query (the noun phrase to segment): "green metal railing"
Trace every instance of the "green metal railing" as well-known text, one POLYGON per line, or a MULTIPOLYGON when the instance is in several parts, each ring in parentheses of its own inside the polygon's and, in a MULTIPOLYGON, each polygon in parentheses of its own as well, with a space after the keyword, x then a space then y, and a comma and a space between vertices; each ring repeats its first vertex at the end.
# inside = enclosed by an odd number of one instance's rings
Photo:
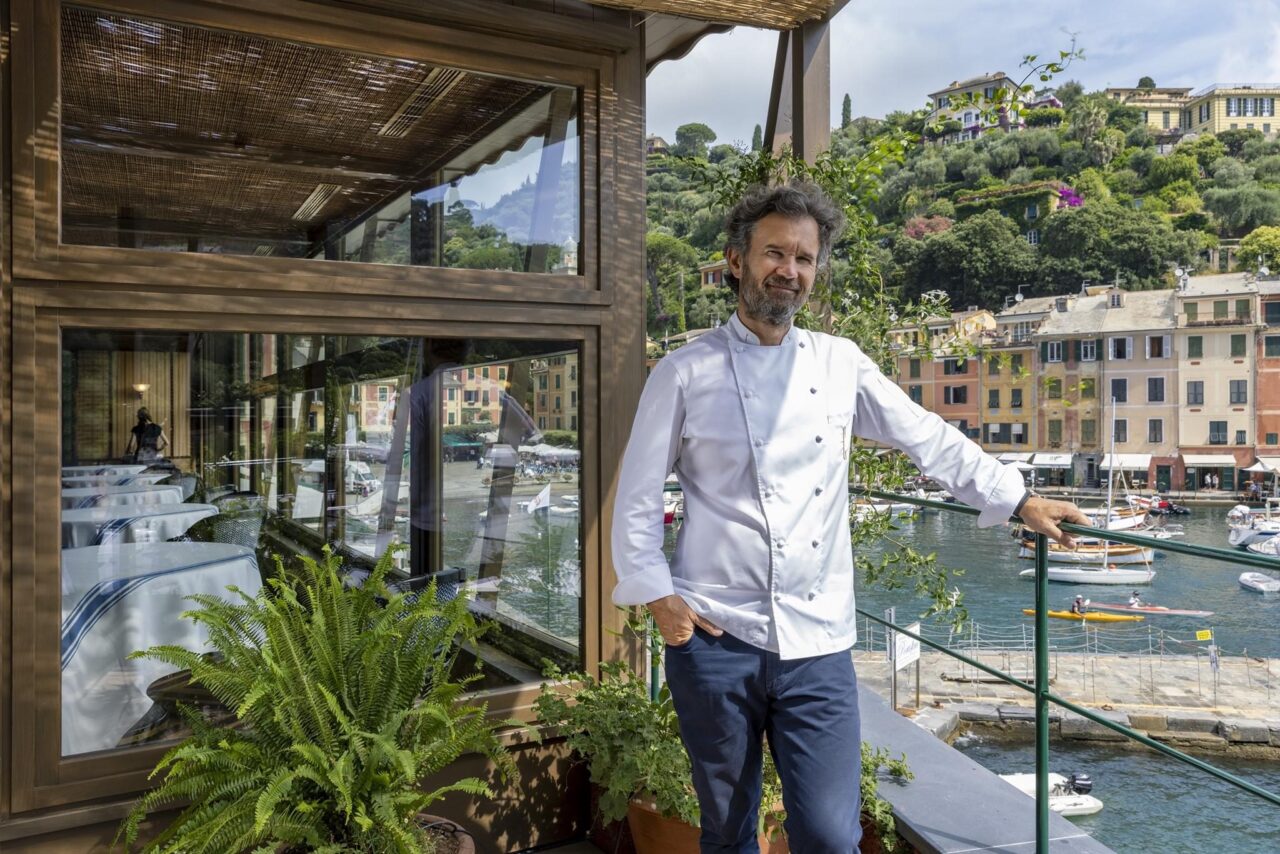
MULTIPOLYGON (((1049 704, 1056 705, 1271 803, 1280 807, 1280 796, 1107 718, 1053 693, 1049 686, 1048 567, 1048 537, 1038 533, 1035 538, 1035 584, 1034 683, 1029 683, 858 608, 858 614, 980 670, 1008 684, 1033 694, 1035 699, 1036 763, 1036 853, 1045 854, 1049 851, 1049 704)), ((1259 568, 1280 570, 1280 561, 1252 553, 1164 540, 1123 531, 1105 531, 1105 540, 1259 568)), ((899 494, 853 488, 852 494, 975 516, 980 512, 966 505, 918 498, 899 494)), ((1094 537, 1100 536, 1100 528, 1064 523, 1058 527, 1069 533, 1094 537)))

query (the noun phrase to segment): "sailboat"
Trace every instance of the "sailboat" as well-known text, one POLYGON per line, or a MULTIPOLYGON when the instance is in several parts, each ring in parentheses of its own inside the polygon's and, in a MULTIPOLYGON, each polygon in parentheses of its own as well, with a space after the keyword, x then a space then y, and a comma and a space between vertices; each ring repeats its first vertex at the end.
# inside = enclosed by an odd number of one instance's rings
MULTIPOLYGON (((1078 564, 1069 571, 1050 571, 1050 579, 1078 583, 1146 583, 1154 577, 1154 570, 1115 571, 1116 565, 1150 565, 1154 559, 1154 550, 1148 547, 1117 544, 1103 538, 1082 538, 1073 548, 1050 542, 1047 557, 1050 562, 1078 564), (1091 581, 1090 573, 1098 573, 1096 581, 1091 581)), ((1110 456, 1113 462, 1112 474, 1108 479, 1108 493, 1105 507, 1093 512, 1094 518, 1102 521, 1098 526, 1106 530, 1133 530, 1145 522, 1146 512, 1135 508, 1127 507, 1117 511, 1114 506, 1115 472, 1115 402, 1113 397, 1111 441, 1110 456)), ((1034 544, 1022 539, 1018 556, 1025 559, 1035 559, 1034 544)), ((1024 571, 1021 576, 1034 575, 1034 571, 1024 571)))

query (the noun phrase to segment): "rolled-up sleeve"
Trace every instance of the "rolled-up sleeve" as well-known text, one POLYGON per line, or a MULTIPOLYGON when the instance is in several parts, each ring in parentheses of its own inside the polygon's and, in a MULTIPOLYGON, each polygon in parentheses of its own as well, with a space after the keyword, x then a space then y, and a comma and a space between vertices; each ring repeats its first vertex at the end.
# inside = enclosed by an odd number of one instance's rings
POLYGON ((855 350, 855 379, 857 391, 853 419, 853 431, 856 435, 896 447, 906 453, 923 474, 939 482, 961 501, 979 509, 978 525, 988 527, 1007 520, 1026 491, 1022 473, 1014 466, 1000 464, 967 437, 936 414, 925 410, 910 399, 899 386, 890 381, 863 352, 855 350))
POLYGON ((614 603, 622 605, 644 604, 674 593, 670 568, 663 551, 664 535, 663 491, 666 477, 673 469, 678 458, 685 414, 684 388, 677 370, 670 361, 659 361, 652 371, 642 394, 619 474, 611 531, 613 566, 619 581, 612 594, 614 603))

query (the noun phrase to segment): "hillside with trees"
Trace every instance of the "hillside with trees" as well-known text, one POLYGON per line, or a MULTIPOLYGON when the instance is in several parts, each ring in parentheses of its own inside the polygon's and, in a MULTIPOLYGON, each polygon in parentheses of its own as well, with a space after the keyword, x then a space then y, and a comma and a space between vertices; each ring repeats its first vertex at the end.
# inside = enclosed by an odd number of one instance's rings
MULTIPOLYGON (((854 118, 847 98, 830 147, 835 158, 855 162, 870 155, 886 133, 914 133, 922 137, 901 163, 887 162, 879 172, 871 206, 875 224, 869 259, 851 259, 837 246, 834 266, 871 260, 892 299, 917 301, 928 292, 944 290, 957 308, 976 306, 998 310, 1021 283, 1028 297, 1076 290, 1082 282, 1122 281, 1130 290, 1171 287, 1174 264, 1204 270, 1208 251, 1222 240, 1243 238, 1241 264, 1280 263, 1276 253, 1280 223, 1280 142, 1248 129, 1188 138, 1162 151, 1138 110, 1067 80, 1055 89, 1062 108, 1042 107, 1024 112, 1025 129, 1006 133, 996 127, 972 142, 940 144, 948 129, 924 111, 890 113, 885 119, 854 118)), ((726 289, 702 290, 697 267, 722 256, 724 212, 706 189, 707 177, 730 170, 749 153, 715 143, 715 130, 701 123, 678 128, 672 154, 651 155, 647 161, 649 333, 656 338, 723 320, 733 308, 732 294, 726 289)), ((761 145, 758 128, 751 147, 761 145)))

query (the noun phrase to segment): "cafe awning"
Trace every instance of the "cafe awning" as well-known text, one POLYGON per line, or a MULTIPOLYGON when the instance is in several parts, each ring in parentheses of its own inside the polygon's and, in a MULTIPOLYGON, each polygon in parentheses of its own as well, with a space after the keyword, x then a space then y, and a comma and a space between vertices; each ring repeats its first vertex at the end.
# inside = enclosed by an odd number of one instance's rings
POLYGON ((1033 456, 1033 452, 1005 452, 998 455, 997 459, 1001 462, 1007 463, 1012 462, 1030 462, 1033 456))
POLYGON ((1228 454, 1182 454, 1183 464, 1188 467, 1236 467, 1236 462, 1234 455, 1228 454))
POLYGON ((1039 452, 1034 455, 1032 462, 1034 466, 1038 468, 1055 468, 1060 469, 1072 467, 1072 453, 1059 453, 1039 452))
POLYGON ((1152 455, 1148 454, 1114 454, 1105 455, 1101 464, 1101 468, 1107 469, 1136 470, 1148 470, 1152 455))

